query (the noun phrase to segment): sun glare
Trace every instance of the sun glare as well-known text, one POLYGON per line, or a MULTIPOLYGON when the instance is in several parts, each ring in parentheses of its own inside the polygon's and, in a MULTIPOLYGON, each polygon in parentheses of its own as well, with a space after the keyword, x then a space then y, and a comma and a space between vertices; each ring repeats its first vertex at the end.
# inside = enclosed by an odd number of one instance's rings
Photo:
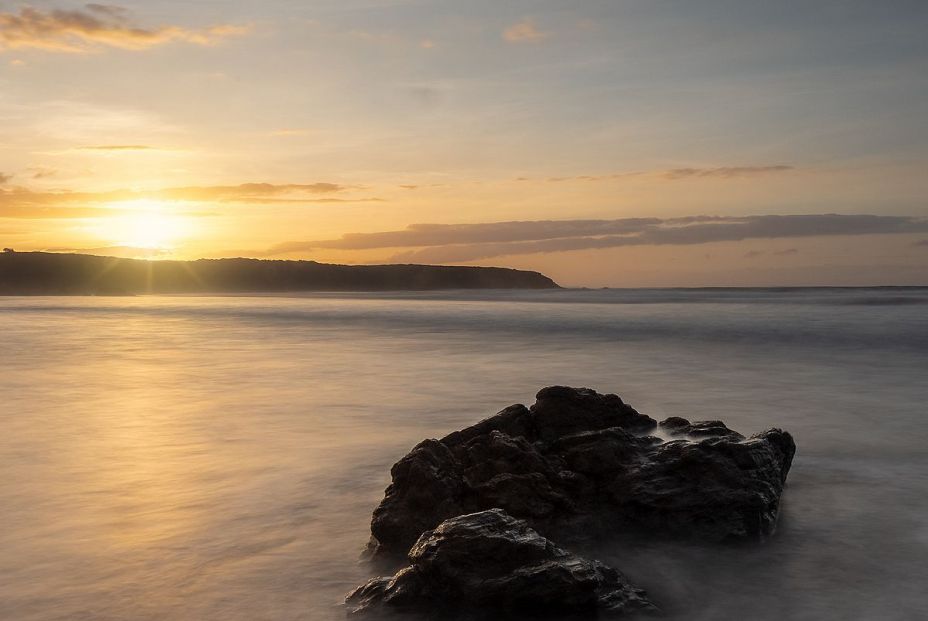
POLYGON ((163 202, 150 200, 139 200, 128 202, 110 204, 111 208, 120 210, 120 214, 107 219, 100 232, 101 236, 114 245, 148 249, 171 250, 181 240, 191 234, 193 225, 190 218, 173 212, 171 206, 163 202))

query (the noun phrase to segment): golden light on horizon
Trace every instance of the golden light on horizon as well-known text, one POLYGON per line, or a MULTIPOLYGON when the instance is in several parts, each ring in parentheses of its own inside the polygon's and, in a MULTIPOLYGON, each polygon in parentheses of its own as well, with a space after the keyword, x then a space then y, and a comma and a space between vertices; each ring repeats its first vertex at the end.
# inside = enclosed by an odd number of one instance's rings
POLYGON ((191 236, 195 231, 195 225, 192 218, 174 212, 171 205, 164 201, 147 199, 111 203, 109 207, 120 210, 119 215, 104 219, 96 231, 99 236, 112 245, 155 250, 172 250, 180 241, 191 236))
POLYGON ((923 285, 928 264, 928 149, 923 112, 928 96, 921 64, 928 2, 865 3, 845 21, 821 7, 791 13, 762 3, 738 3, 739 10, 670 7, 647 2, 631 13, 618 2, 532 3, 532 11, 481 9, 464 18, 440 2, 308 2, 103 2, 24 1, 0 6, 0 248, 178 260, 240 256, 350 264, 410 262, 508 267, 542 272, 563 285, 596 287, 848 284, 923 285), (715 32, 759 32, 763 47, 749 36, 716 42, 715 32), (864 30, 880 45, 858 46, 864 30), (867 68, 861 82, 845 78, 867 68))

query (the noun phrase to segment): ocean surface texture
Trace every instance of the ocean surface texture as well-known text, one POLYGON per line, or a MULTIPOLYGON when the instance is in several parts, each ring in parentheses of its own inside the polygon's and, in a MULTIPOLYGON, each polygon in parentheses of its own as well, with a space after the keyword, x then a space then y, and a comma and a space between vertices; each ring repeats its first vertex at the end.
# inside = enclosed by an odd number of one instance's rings
POLYGON ((445 435, 517 402, 530 403, 541 386, 564 383, 614 393, 653 418, 721 419, 747 435, 776 425, 794 433, 798 446, 776 537, 765 546, 709 547, 666 543, 619 547, 604 542, 579 552, 615 565, 650 592, 674 620, 913 620, 928 616, 928 289, 767 290, 653 290, 263 297, 0 298, 0 619, 20 621, 277 621, 342 619, 341 597, 373 571, 358 558, 368 539, 370 515, 389 480, 389 467, 422 438, 445 435))

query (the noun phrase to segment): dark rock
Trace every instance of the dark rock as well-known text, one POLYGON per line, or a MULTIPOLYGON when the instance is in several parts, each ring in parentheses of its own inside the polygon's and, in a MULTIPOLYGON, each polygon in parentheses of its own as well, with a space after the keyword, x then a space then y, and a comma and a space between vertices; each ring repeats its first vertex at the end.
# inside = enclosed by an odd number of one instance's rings
POLYGON ((418 445, 406 456, 394 465, 391 470, 390 503, 383 503, 374 511, 372 523, 377 542, 396 542, 406 550, 425 531, 433 528, 445 518, 464 513, 466 485, 463 479, 462 468, 449 448, 441 442, 434 440, 425 440, 418 445))
POLYGON ((532 409, 517 404, 469 428, 418 445, 392 468, 393 480, 371 521, 373 551, 389 556, 405 554, 422 533, 455 516, 500 507, 544 535, 565 542, 584 536, 613 536, 628 533, 716 542, 730 540, 763 540, 775 531, 779 501, 796 446, 789 434, 776 428, 746 439, 719 421, 693 422, 677 417, 662 421, 660 430, 678 439, 667 442, 644 434, 658 427, 654 420, 634 410, 615 395, 601 395, 589 389, 554 387, 541 390, 532 409))
POLYGON ((659 423, 659 427, 668 434, 676 436, 690 436, 695 438, 718 437, 724 437, 737 440, 743 440, 745 436, 728 428, 722 421, 699 421, 691 423, 686 419, 679 417, 670 417, 659 423))
POLYGON ((675 417, 670 417, 660 422, 659 427, 670 433, 683 433, 685 429, 689 428, 690 422, 685 418, 673 416, 675 417))
POLYGON ((479 612, 483 615, 528 615, 532 618, 556 614, 615 615, 631 612, 652 612, 657 610, 643 591, 632 586, 620 572, 601 563, 580 558, 561 549, 531 529, 525 521, 515 519, 498 508, 445 520, 434 530, 423 533, 408 554, 409 565, 392 576, 373 579, 346 597, 349 614, 360 615, 386 609, 402 612, 447 613, 479 612))
POLYGON ((696 442, 677 440, 658 446, 636 467, 619 474, 607 486, 615 512, 627 524, 640 530, 682 538, 695 538, 706 541, 762 540, 772 534, 776 525, 780 497, 796 446, 788 433, 773 428, 743 441, 727 437, 714 437, 696 442))
POLYGON ((545 441, 553 441, 573 433, 586 432, 612 428, 618 428, 638 432, 653 429, 656 425, 656 421, 649 417, 641 414, 626 404, 615 394, 602 395, 590 389, 555 386, 542 389, 536 396, 536 402, 531 411, 538 434, 538 439, 545 441))

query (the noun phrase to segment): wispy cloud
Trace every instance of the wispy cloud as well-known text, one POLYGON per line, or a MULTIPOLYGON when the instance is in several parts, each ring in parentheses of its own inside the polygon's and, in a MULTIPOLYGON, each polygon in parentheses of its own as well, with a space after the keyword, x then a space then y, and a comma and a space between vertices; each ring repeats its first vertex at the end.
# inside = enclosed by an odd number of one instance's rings
POLYGON ((668 219, 636 218, 613 220, 530 221, 454 225, 416 224, 399 231, 347 234, 338 239, 278 244, 266 252, 269 256, 322 249, 363 250, 393 248, 410 248, 391 257, 390 261, 442 263, 466 262, 506 256, 628 246, 659 245, 688 245, 741 240, 884 234, 908 234, 928 231, 928 219, 903 216, 822 214, 818 215, 766 215, 741 217, 695 216, 668 219))
POLYGON ((534 20, 530 18, 526 18, 504 29, 502 36, 505 41, 512 43, 519 43, 538 42, 548 37, 549 33, 539 30, 534 20))
POLYGON ((269 254, 277 254, 314 249, 362 250, 368 249, 420 247, 465 244, 479 244, 491 242, 515 242, 570 237, 636 233, 663 222, 655 218, 630 218, 614 220, 532 221, 523 221, 451 225, 443 224, 412 224, 404 230, 373 233, 348 233, 338 239, 303 242, 293 242, 281 244, 269 250, 269 254))
POLYGON ((387 202, 387 199, 376 197, 343 198, 333 197, 310 198, 306 197, 298 198, 278 198, 254 196, 256 197, 244 197, 221 199, 225 202, 238 202, 252 204, 292 204, 296 205, 303 204, 327 204, 350 203, 376 203, 387 202))
POLYGON ((48 191, 39 191, 18 187, 0 188, 0 217, 11 218, 60 218, 91 217, 105 214, 108 210, 103 206, 110 204, 141 200, 157 200, 210 203, 272 204, 277 203, 301 204, 382 201, 376 197, 343 197, 334 195, 359 188, 335 183, 318 182, 305 184, 248 183, 224 186, 195 186, 164 188, 151 190, 128 190, 124 189, 100 192, 48 191))
POLYGON ((46 219, 75 219, 105 216, 115 214, 114 210, 102 207, 72 206, 60 206, 40 204, 22 204, 5 200, 5 194, 0 191, 0 218, 8 218, 29 220, 46 219))
POLYGON ((13 176, 9 174, 5 174, 1 172, 0 173, 0 185, 4 185, 8 182, 13 178, 13 176))
MULTIPOLYGON (((555 183, 564 182, 597 182, 623 180, 635 178, 654 178, 672 181, 688 179, 732 179, 773 175, 796 171, 795 166, 779 164, 777 165, 677 168, 673 169, 620 172, 607 174, 563 176, 547 177, 544 181, 555 183)), ((533 181, 532 177, 522 177, 516 178, 516 181, 533 181)))
POLYGON ((781 165, 774 165, 770 166, 749 166, 706 168, 682 168, 672 169, 664 172, 664 177, 671 180, 694 178, 732 178, 765 175, 773 173, 780 173, 794 170, 793 166, 781 165))
POLYGON ((231 201, 251 199, 279 197, 284 195, 305 194, 316 195, 342 192, 353 188, 340 184, 324 182, 300 184, 247 183, 238 185, 220 186, 193 186, 161 189, 146 193, 149 197, 179 200, 227 200, 231 201))
POLYGON ((119 245, 117 246, 111 246, 87 248, 76 248, 66 247, 48 248, 44 250, 45 252, 64 253, 73 253, 131 258, 155 258, 165 256, 171 254, 171 252, 160 248, 148 248, 119 245))
POLYGON ((116 145, 95 145, 79 147, 80 150, 99 151, 128 151, 151 150, 155 149, 152 146, 135 144, 133 145, 127 145, 120 144, 116 145))
POLYGON ((37 180, 50 178, 56 176, 59 172, 55 169, 47 168, 43 167, 34 167, 26 169, 30 175, 32 179, 37 179, 37 180))
POLYGON ((190 29, 176 25, 167 25, 150 28, 135 25, 127 9, 116 6, 96 4, 87 4, 84 9, 69 10, 63 9, 42 10, 27 6, 20 8, 18 12, 0 12, 0 51, 7 49, 30 48, 53 52, 84 53, 107 47, 131 50, 142 50, 172 42, 185 42, 200 45, 211 45, 226 37, 245 34, 248 30, 247 26, 224 24, 211 26, 203 29, 190 29))
POLYGON ((301 137, 309 135, 313 133, 313 130, 305 128, 280 128, 282 129, 271 130, 267 135, 274 137, 301 137))

